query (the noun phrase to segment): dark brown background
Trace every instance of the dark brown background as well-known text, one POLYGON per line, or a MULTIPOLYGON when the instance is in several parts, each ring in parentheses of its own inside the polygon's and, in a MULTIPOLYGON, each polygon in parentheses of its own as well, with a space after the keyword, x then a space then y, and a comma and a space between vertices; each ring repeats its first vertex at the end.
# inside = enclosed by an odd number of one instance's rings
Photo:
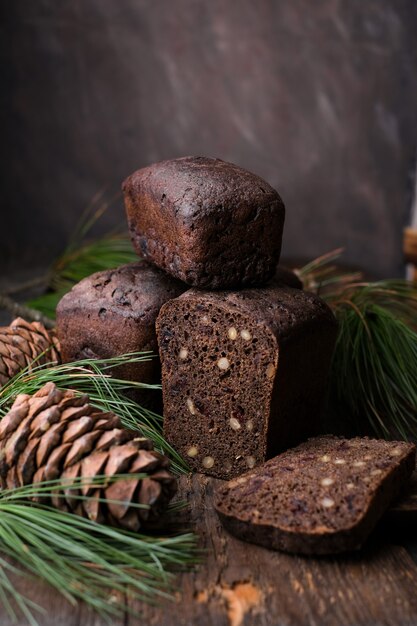
MULTIPOLYGON (((310 257, 341 245, 347 247, 347 260, 385 276, 403 272, 401 247, 402 229, 409 219, 416 143, 417 79, 416 47, 417 3, 413 0, 314 0, 94 0, 1 0, 1 173, 0 272, 10 265, 47 262, 62 246, 80 214, 97 191, 105 187, 107 198, 117 191, 123 178, 132 170, 156 160, 188 154, 216 155, 254 170, 279 189, 287 205, 284 256, 310 257)), ((115 203, 107 224, 119 223, 123 215, 120 200, 115 203)))

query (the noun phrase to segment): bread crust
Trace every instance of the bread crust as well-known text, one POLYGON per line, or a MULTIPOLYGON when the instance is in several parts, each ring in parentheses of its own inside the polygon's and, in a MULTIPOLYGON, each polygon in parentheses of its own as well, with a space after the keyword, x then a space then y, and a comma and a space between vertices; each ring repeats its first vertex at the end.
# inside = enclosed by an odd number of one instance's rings
POLYGON ((255 284, 260 285, 266 283, 273 275, 280 256, 285 208, 280 196, 266 181, 242 168, 222 160, 202 157, 184 157, 154 164, 135 172, 125 180, 122 185, 130 233, 134 247, 140 256, 149 260, 173 276, 192 286, 210 289, 236 288, 255 284))
POLYGON ((390 442, 358 438, 350 440, 334 437, 321 437, 309 441, 269 461, 252 472, 248 473, 233 481, 219 485, 215 500, 215 508, 225 528, 239 538, 268 548, 286 552, 310 555, 323 555, 355 550, 361 547, 382 515, 410 477, 415 467, 415 445, 404 442, 390 442), (274 487, 276 495, 271 509, 266 511, 263 501, 269 484, 260 482, 266 477, 274 487), (310 493, 302 492, 302 487, 296 485, 299 479, 312 486, 310 493), (357 449, 349 454, 346 448, 341 450, 339 445, 351 445, 357 449), (331 465, 332 458, 346 461, 346 465, 331 465), (256 483, 258 500, 256 507, 252 489, 256 483), (327 476, 327 482, 333 481, 333 485, 322 487, 323 476, 327 476), (333 503, 331 507, 320 510, 321 502, 327 505, 333 503), (350 480, 344 485, 337 485, 337 480, 350 480), (313 461, 306 461, 306 454, 315 456, 313 461), (330 462, 317 462, 324 457, 330 457, 330 462), (279 492, 285 493, 291 489, 289 497, 280 496, 279 492), (301 477, 301 472, 309 476, 308 480, 301 477), (374 460, 362 460, 374 456, 374 460))
MULTIPOLYGON (((62 298, 57 307, 57 333, 61 346, 63 363, 85 358, 108 358, 127 353, 142 351, 151 351, 158 355, 155 327, 155 321, 161 307, 166 301, 177 296, 186 289, 186 285, 168 276, 158 269, 143 261, 96 273, 84 279, 62 298)), ((151 361, 122 365, 117 370, 117 374, 123 379, 148 383, 160 383, 160 366, 159 359, 154 357, 151 361)))

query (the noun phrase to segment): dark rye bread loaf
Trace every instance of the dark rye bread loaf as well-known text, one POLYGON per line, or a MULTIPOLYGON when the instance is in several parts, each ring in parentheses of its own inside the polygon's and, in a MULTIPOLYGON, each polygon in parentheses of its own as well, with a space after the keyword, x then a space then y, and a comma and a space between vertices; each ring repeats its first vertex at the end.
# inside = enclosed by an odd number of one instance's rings
POLYGON ((190 290, 162 306, 156 325, 162 368, 164 415, 164 433, 169 442, 188 460, 192 469, 218 477, 228 478, 242 473, 310 435, 318 433, 320 410, 337 330, 335 319, 328 306, 315 295, 298 290, 272 284, 263 288, 229 292, 205 292, 190 290))
MULTIPOLYGON (((184 284, 168 276, 158 269, 143 261, 122 266, 117 269, 96 273, 83 280, 61 299, 57 308, 57 334, 60 340, 63 362, 69 362, 84 358, 106 358, 137 351, 153 351, 156 355, 158 350, 156 340, 155 321, 161 307, 167 300, 176 297, 187 288, 184 284)), ((158 357, 146 362, 120 366, 117 370, 117 375, 124 379, 148 383, 160 383, 160 365, 158 357)))
POLYGON ((360 548, 381 516, 409 478, 415 466, 415 445, 408 443, 366 439, 344 439, 328 436, 310 440, 272 459, 255 470, 219 486, 216 494, 215 507, 225 528, 241 539, 274 549, 301 554, 331 554, 360 548))
POLYGON ((216 159, 201 157, 185 157, 161 162, 136 171, 123 182, 123 189, 130 233, 135 248, 139 255, 151 261, 170 274, 192 286, 209 289, 234 288, 250 285, 260 285, 273 276, 280 254, 285 211, 284 205, 278 193, 263 179, 235 165, 216 159))

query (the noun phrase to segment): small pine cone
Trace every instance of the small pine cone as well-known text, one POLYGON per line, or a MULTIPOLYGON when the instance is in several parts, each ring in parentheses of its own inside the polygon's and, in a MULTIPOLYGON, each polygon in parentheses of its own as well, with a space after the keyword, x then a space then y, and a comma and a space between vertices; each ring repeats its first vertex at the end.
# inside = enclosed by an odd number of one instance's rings
POLYGON ((176 492, 177 486, 176 479, 168 470, 170 462, 167 457, 153 450, 151 441, 136 436, 134 432, 124 429, 118 417, 112 413, 105 413, 91 406, 88 401, 88 396, 80 396, 71 390, 61 391, 52 383, 48 383, 32 396, 23 393, 17 397, 10 411, 0 422, 0 481, 3 488, 11 488, 59 479, 63 487, 47 503, 60 509, 72 512, 95 521, 136 531, 142 528, 150 528, 157 525, 158 519, 176 492), (109 478, 105 485, 97 486, 87 480, 101 475, 109 478), (143 474, 148 476, 144 478, 111 478, 118 474, 143 474), (82 495, 85 499, 73 498, 75 494, 82 495), (135 509, 134 503, 147 506, 135 509), (79 483, 74 486, 74 479, 79 483))
POLYGON ((40 322, 34 322, 30 323, 21 318, 16 318, 8 327, 0 327, 0 387, 7 383, 9 379, 25 368, 31 369, 32 366, 44 365, 53 362, 60 362, 60 349, 58 340, 53 331, 48 331, 40 322))

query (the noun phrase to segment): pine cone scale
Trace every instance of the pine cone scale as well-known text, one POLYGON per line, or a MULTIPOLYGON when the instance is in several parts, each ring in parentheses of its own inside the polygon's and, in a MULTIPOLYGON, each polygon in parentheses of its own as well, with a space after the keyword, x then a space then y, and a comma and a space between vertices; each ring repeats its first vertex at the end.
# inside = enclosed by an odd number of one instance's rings
POLYGON ((108 507, 112 516, 117 519, 122 519, 131 508, 131 502, 133 501, 135 492, 138 488, 138 480, 133 478, 129 479, 122 479, 112 484, 105 489, 105 497, 108 501, 108 507))
MULTIPOLYGON (((34 418, 41 412, 55 405, 58 405, 61 399, 62 395, 58 390, 54 390, 50 396, 33 397, 33 401, 30 401, 29 405, 29 409, 28 418, 34 418)), ((28 400, 29 403, 29 397, 28 400)))
POLYGON ((61 435, 64 430, 65 426, 62 422, 58 422, 51 427, 42 437, 39 441, 39 445, 37 450, 36 461, 38 467, 39 467, 45 464, 52 451, 60 444, 61 440, 61 435))
POLYGON ((137 448, 130 443, 109 449, 109 455, 105 470, 105 475, 110 476, 117 474, 121 474, 127 471, 131 463, 137 454, 137 448))
POLYGON ((104 523, 105 518, 101 510, 101 490, 97 489, 90 495, 88 500, 83 504, 83 510, 86 515, 89 519, 98 523, 104 523))
POLYGON ((73 498, 71 500, 71 495, 78 494, 80 489, 72 487, 75 479, 79 478, 81 472, 81 468, 79 463, 69 468, 64 471, 61 476, 61 481, 64 488, 63 492, 67 506, 68 510, 71 510, 76 507, 77 503, 73 498))
POLYGON ((89 496, 95 488, 91 483, 88 483, 88 479, 94 476, 100 475, 104 473, 104 469, 108 459, 107 453, 103 452, 94 452, 93 454, 85 458, 81 463, 81 471, 80 473, 82 477, 87 479, 85 483, 81 488, 82 494, 85 496, 89 496))
POLYGON ((64 409, 61 413, 61 421, 71 421, 77 419, 81 417, 88 416, 88 406, 84 404, 78 407, 69 407, 64 409))
POLYGON ((17 406, 11 409, 9 413, 0 421, 0 439, 6 438, 10 433, 14 432, 23 419, 27 414, 27 407, 23 402, 17 406))
POLYGON ((130 470, 133 473, 147 473, 151 472, 154 473, 157 468, 161 466, 161 460, 155 457, 155 453, 151 454, 145 451, 140 456, 136 458, 131 467, 130 470))
POLYGON ((51 406, 37 413, 36 417, 33 417, 30 423, 30 437, 31 439, 40 437, 49 430, 51 426, 57 423, 60 419, 60 412, 57 406, 51 406))
POLYGON ((148 520, 150 513, 150 507, 155 504, 160 496, 162 491, 162 487, 158 482, 150 480, 146 478, 141 481, 140 490, 138 496, 139 504, 148 505, 149 509, 140 509, 140 515, 143 520, 148 520))
POLYGON ((23 451, 20 455, 17 465, 17 474, 20 484, 23 485, 30 484, 32 480, 35 470, 36 465, 35 465, 37 453, 39 445, 39 441, 31 440, 27 445, 23 451))
POLYGON ((9 471, 6 478, 5 485, 7 489, 14 489, 19 486, 19 481, 17 473, 17 468, 13 466, 9 471))
POLYGON ((61 472, 63 464, 67 454, 73 445, 69 443, 67 444, 63 444, 54 449, 48 459, 46 465, 42 469, 44 473, 44 480, 54 480, 58 478, 61 472))
POLYGON ((113 428, 120 428, 120 422, 119 418, 115 415, 111 413, 106 413, 104 419, 102 415, 96 422, 96 428, 105 430, 113 428))
POLYGON ((71 449, 68 454, 64 465, 64 469, 69 466, 81 460, 86 455, 94 450, 95 443, 100 436, 100 431, 93 431, 83 435, 77 440, 73 442, 71 449))
POLYGON ((96 444, 96 450, 99 451, 109 450, 109 448, 115 445, 123 444, 131 438, 131 436, 128 431, 122 430, 119 428, 115 428, 108 431, 103 432, 100 438, 96 444))
POLYGON ((63 443, 72 443, 81 436, 91 431, 94 421, 88 416, 82 416, 75 420, 72 420, 63 436, 63 443))
POLYGON ((7 467, 11 467, 15 462, 20 454, 23 450, 28 440, 28 430, 27 425, 24 424, 22 428, 18 428, 8 441, 5 450, 4 448, 5 454, 4 459, 7 467))
POLYGON ((0 334, 0 357, 6 357, 6 358, 10 356, 10 353, 9 348, 7 343, 5 343, 4 338, 2 334, 0 334))
POLYGON ((60 403, 60 406, 63 412, 68 408, 84 407, 86 412, 91 409, 87 395, 77 395, 72 391, 68 390, 62 395, 62 399, 60 403))
POLYGON ((9 356, 5 356, 4 358, 3 356, 3 362, 5 366, 6 373, 8 378, 11 378, 14 374, 15 366, 15 362, 9 356))
MULTIPOLYGON (((37 470, 33 476, 32 482, 35 484, 43 482, 48 479, 45 478, 45 467, 42 467, 38 469, 37 470)), ((39 501, 38 497, 35 501, 39 501)))

